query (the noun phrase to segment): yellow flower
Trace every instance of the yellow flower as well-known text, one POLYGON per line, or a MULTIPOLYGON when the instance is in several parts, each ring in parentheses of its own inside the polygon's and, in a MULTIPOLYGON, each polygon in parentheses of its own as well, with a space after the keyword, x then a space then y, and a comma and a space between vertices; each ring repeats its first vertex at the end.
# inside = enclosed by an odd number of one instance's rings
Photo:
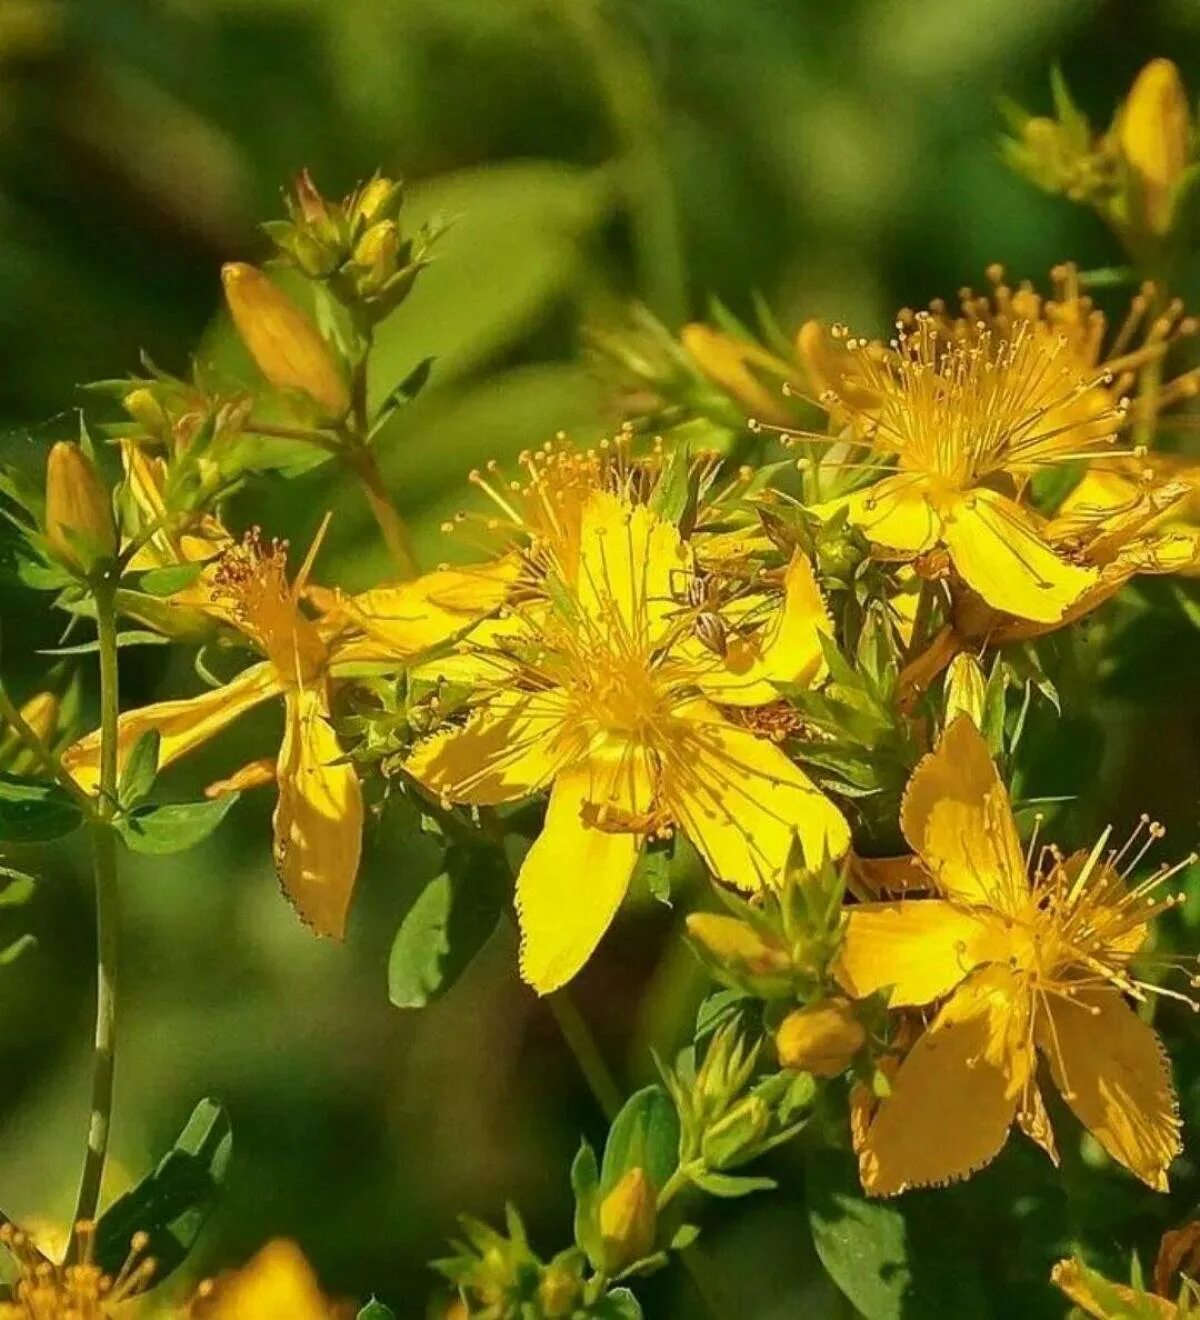
POLYGON ((269 1320, 273 1317, 285 1320, 341 1320, 353 1312, 331 1302, 322 1294, 315 1274, 297 1245, 286 1239, 275 1239, 267 1244, 241 1269, 212 1283, 203 1284, 191 1304, 189 1315, 196 1320, 269 1320))
POLYGON ((558 988, 576 974, 606 930, 620 903, 645 839, 676 824, 686 832, 718 879, 751 891, 780 876, 796 834, 811 865, 845 850, 849 835, 842 816, 780 750, 727 718, 706 694, 713 679, 719 701, 728 702, 729 682, 720 658, 704 648, 678 645, 688 626, 677 605, 677 581, 693 575, 693 553, 674 526, 624 495, 601 489, 582 502, 576 558, 558 561, 544 579, 544 595, 473 631, 440 669, 476 689, 473 713, 465 726, 440 732, 416 748, 407 767, 419 781, 446 800, 492 806, 552 789, 545 825, 522 865, 515 895, 522 927, 522 974, 542 994, 558 988))
MULTIPOLYGON (((883 1196, 967 1176, 997 1155, 1014 1120, 1055 1159, 1053 1135, 1035 1077, 1036 1052, 1045 1055, 1052 1078, 1070 1107, 1110 1155, 1155 1189, 1166 1190, 1168 1165, 1181 1149, 1177 1107, 1166 1056, 1155 1033, 1125 1001, 1145 998, 1151 988, 1131 970, 1155 914, 1177 901, 1154 893, 1175 872, 1164 868, 1136 886, 1127 881, 1144 848, 1120 871, 1127 850, 1106 852, 1107 832, 1089 853, 1064 858, 1053 848, 1042 848, 1029 876, 1008 799, 981 736, 969 718, 959 716, 914 773, 902 804, 901 825, 906 838, 929 872, 936 898, 864 903, 851 907, 835 973, 848 993, 860 998, 889 988, 893 1008, 946 1001, 904 1059, 860 1142, 860 1172, 867 1192, 883 1196)), ((1149 824, 1147 844, 1162 833, 1149 824)))
MULTIPOLYGON (((121 442, 121 455, 125 478, 125 490, 143 525, 143 539, 125 567, 134 572, 210 561, 232 545, 233 539, 215 516, 207 514, 188 519, 173 518, 168 506, 166 493, 168 466, 165 459, 149 454, 140 444, 124 438, 121 442)), ((209 594, 206 588, 177 593, 174 598, 188 603, 198 603, 209 594)))
POLYGON ((0 1302, 0 1320, 131 1320, 137 1309, 134 1298, 152 1283, 155 1262, 144 1256, 148 1240, 143 1233, 134 1236, 128 1261, 115 1278, 108 1276, 92 1261, 94 1226, 80 1222, 77 1233, 82 1247, 82 1259, 76 1264, 60 1265, 47 1260, 25 1233, 9 1224, 0 1227, 0 1240, 17 1268, 11 1301, 0 1302))
POLYGON ((1152 59, 1139 74, 1117 116, 1115 131, 1120 150, 1137 186, 1134 196, 1139 214, 1132 217, 1140 229, 1159 237, 1170 229, 1176 192, 1191 157, 1192 133, 1187 95, 1177 66, 1166 58, 1152 59))
POLYGON ((1108 356, 1104 355, 1105 319, 1079 291, 1075 269, 1061 266, 1053 272, 1056 298, 1044 300, 1028 286, 1010 289, 994 266, 992 296, 964 295, 961 315, 951 317, 941 303, 922 313, 902 313, 890 348, 841 336, 827 352, 840 351, 850 362, 831 376, 825 403, 849 431, 836 439, 858 446, 867 460, 890 466, 890 474, 838 502, 884 558, 913 559, 942 545, 957 575, 992 607, 1014 617, 1054 624, 1098 581, 1095 568, 1066 559, 1047 536, 1043 520, 1021 501, 1027 482, 1038 470, 1070 460, 1104 454, 1129 422, 1195 392, 1197 376, 1190 372, 1166 385, 1155 400, 1126 405, 1123 396, 1143 364, 1163 358, 1174 336, 1191 327, 1175 306, 1148 324, 1149 294, 1140 293, 1108 356), (1140 329, 1144 340, 1130 348, 1140 329))

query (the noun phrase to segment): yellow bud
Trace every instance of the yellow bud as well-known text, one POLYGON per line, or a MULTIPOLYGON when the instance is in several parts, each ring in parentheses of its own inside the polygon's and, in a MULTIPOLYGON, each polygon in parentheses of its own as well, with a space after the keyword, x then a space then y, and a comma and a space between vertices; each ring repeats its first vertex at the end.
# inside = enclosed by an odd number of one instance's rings
POLYGON ((683 346, 706 377, 735 398, 748 413, 762 420, 781 425, 787 422, 789 414, 783 403, 782 386, 775 392, 768 389, 753 373, 747 364, 753 364, 784 380, 790 373, 789 368, 757 345, 737 340, 702 323, 693 323, 684 327, 680 336, 683 346))
POLYGON ((43 742, 50 741, 57 727, 60 704, 58 697, 51 692, 42 691, 29 698, 22 706, 19 713, 24 720, 43 742))
POLYGON ((381 176, 370 181, 362 190, 357 200, 357 214, 369 224, 377 218, 397 192, 399 185, 394 181, 381 176))
POLYGON ((766 975, 791 972, 792 964, 788 952, 780 944, 768 942, 751 924, 728 915, 695 911, 685 919, 688 933, 715 961, 752 975, 766 975))
POLYGON ((1120 149, 1140 188, 1142 213, 1139 218, 1147 231, 1161 237, 1170 227, 1175 190, 1188 163, 1191 129, 1187 97, 1178 69, 1172 61, 1160 58, 1151 61, 1140 71, 1119 115, 1118 136, 1120 149))
POLYGON ((145 387, 140 387, 127 393, 122 400, 124 408, 131 417, 140 424, 147 433, 153 436, 162 436, 168 428, 169 420, 161 404, 152 391, 145 387))
POLYGON ((579 1298, 579 1282, 577 1276, 569 1270, 552 1263, 546 1269, 538 1285, 537 1299, 541 1314, 551 1320, 569 1316, 573 1313, 579 1298))
POLYGON ((354 254, 355 261, 364 266, 383 268, 394 263, 399 249, 399 232, 395 223, 389 220, 371 226, 364 234, 355 247, 354 254))
POLYGON ((819 1077, 831 1077, 843 1072, 866 1041, 866 1032, 849 1000, 833 998, 794 1011, 786 1017, 776 1033, 776 1047, 783 1067, 807 1071, 819 1077))
POLYGON ((656 1234, 656 1195, 642 1167, 635 1167, 627 1171, 599 1205, 599 1227, 604 1250, 606 1269, 613 1274, 652 1253, 656 1234))
POLYGON ((947 676, 945 692, 945 723, 947 727, 961 714, 967 715, 977 728, 982 727, 986 689, 986 681, 980 666, 973 656, 961 652, 952 660, 947 676))
POLYGON ((255 267, 242 263, 225 264, 222 275, 228 305, 240 335, 263 376, 277 388, 304 391, 332 416, 341 416, 349 409, 350 399, 345 378, 330 349, 310 318, 276 285, 255 267))
POLYGON ((46 491, 46 537, 58 559, 74 568, 88 572, 98 559, 114 557, 117 551, 117 536, 109 496, 91 460, 77 444, 61 441, 54 445, 49 455, 46 491))

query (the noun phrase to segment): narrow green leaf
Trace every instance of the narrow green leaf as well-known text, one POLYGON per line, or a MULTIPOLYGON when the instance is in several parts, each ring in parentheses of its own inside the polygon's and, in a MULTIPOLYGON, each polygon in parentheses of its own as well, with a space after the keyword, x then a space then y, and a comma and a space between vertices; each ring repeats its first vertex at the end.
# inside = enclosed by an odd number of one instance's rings
POLYGON ((710 1195, 725 1199, 733 1199, 758 1191, 774 1190, 779 1184, 770 1177, 734 1175, 718 1172, 707 1172, 692 1179, 695 1186, 710 1195))
POLYGON ((94 1247, 94 1262, 107 1274, 116 1275, 129 1255, 134 1234, 146 1233, 149 1240, 144 1254, 155 1259, 154 1285, 161 1283, 186 1257, 212 1209, 226 1174, 232 1147, 232 1132, 227 1112, 217 1100, 205 1099, 196 1106, 184 1130, 158 1166, 105 1212, 97 1224, 94 1247))
POLYGON ((142 734, 134 744, 122 770, 118 787, 118 799, 123 808, 133 808, 146 797, 153 785, 157 772, 161 737, 157 730, 151 729, 142 734))
POLYGON ((574 1228, 575 1242, 586 1255, 594 1268, 600 1268, 603 1256, 597 1213, 599 1194, 599 1173, 595 1152, 587 1141, 583 1141, 572 1163, 570 1174, 571 1187, 575 1197, 574 1228))
POLYGON ((642 1320, 643 1312, 634 1294, 628 1288, 620 1287, 610 1291, 586 1313, 597 1320, 642 1320))
POLYGON ((33 876, 1 864, 0 867, 0 908, 21 906, 32 897, 36 882, 33 876))
POLYGON ((199 576, 203 565, 197 562, 148 570, 140 578, 138 584, 140 590, 152 596, 161 597, 172 595, 193 584, 199 576))
POLYGON ((80 811, 65 791, 56 784, 0 771, 0 843, 29 843, 46 842, 64 836, 78 827, 82 819, 80 811))
POLYGON ((627 1171, 636 1167, 641 1167, 656 1190, 662 1187, 677 1166, 680 1131, 678 1115, 664 1088, 656 1084, 647 1087, 630 1096, 613 1122, 605 1148, 601 1176, 601 1194, 607 1194, 627 1171))
POLYGON ((0 966, 7 966, 15 961, 28 950, 35 946, 37 942, 36 938, 32 934, 26 933, 0 951, 0 966))
POLYGON ((127 846, 133 851, 145 854, 164 855, 186 850, 201 842, 217 828, 240 795, 234 791, 211 800, 186 803, 143 806, 117 818, 116 825, 127 846))
MULTIPOLYGON (((166 645, 170 639, 157 633, 146 630, 131 629, 119 634, 117 638, 118 647, 123 648, 138 645, 166 645)), ((98 651, 98 641, 94 639, 90 641, 69 646, 40 649, 36 654, 50 656, 69 656, 87 654, 98 651)))

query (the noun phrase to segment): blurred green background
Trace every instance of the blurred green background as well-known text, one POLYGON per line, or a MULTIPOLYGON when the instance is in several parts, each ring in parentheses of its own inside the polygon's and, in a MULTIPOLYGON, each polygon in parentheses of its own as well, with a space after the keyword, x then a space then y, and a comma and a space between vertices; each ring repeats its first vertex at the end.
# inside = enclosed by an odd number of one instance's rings
MULTIPOLYGON (((1100 221, 1009 176, 995 151, 997 95, 1048 108, 1047 71, 1055 59, 1098 124, 1148 57, 1169 54, 1200 89, 1200 7, 1192 0, 738 0, 0 0, 0 426, 6 458, 72 432, 79 383, 135 369, 142 348, 172 372, 215 333, 221 261, 266 256, 256 224, 280 212, 280 189, 301 165, 335 196, 378 169, 412 181, 410 214, 455 217, 436 262, 383 333, 377 385, 436 353, 430 389, 389 428, 382 462, 431 564, 447 553, 437 525, 466 500, 465 471, 566 430, 589 438, 615 422, 580 353, 580 326, 598 308, 639 297, 672 326, 703 313, 712 294, 746 315, 758 290, 787 327, 818 314, 881 331, 895 308, 980 282, 989 261, 1034 278, 1062 259, 1107 266, 1116 255, 1100 221)), ((514 939, 502 929, 449 997, 418 1015, 389 1007, 384 966, 393 929, 426 874, 392 813, 371 825, 351 933, 343 948, 311 939, 278 894, 269 858, 269 800, 244 799, 213 842, 179 859, 130 858, 126 869, 116 1161, 132 1177, 158 1156, 200 1095, 219 1094, 232 1109, 236 1150, 228 1195, 204 1236, 193 1277, 240 1259, 272 1234, 296 1237, 335 1294, 378 1293, 404 1316, 421 1316, 433 1281, 426 1269, 462 1209, 494 1220, 509 1197, 525 1210, 536 1245, 549 1255, 571 1234, 567 1165, 582 1133, 597 1139, 603 1126, 546 1009, 516 980, 514 939)), ((999 1164, 965 1188, 908 1198, 917 1317, 925 1280, 948 1277, 959 1315, 1062 1314, 1045 1281, 1051 1260, 1075 1234, 1114 1269, 1194 1206, 1200 1178, 1188 1160, 1169 1199, 1092 1169, 1068 1127, 1061 1177, 1017 1136, 999 1164)), ((37 935, 38 946, 0 974, 0 1200, 11 1215, 69 1215, 85 1121, 93 939, 84 853, 66 846, 16 859, 45 877, 33 905, 4 919, 37 935)), ((1090 790, 1088 818, 1063 815, 1066 833, 1147 807, 1171 823, 1176 854, 1195 841, 1200 726, 1196 643, 1177 610, 1148 614, 1086 707, 1042 735, 1030 780, 1039 791, 1090 790)), ((852 1315, 817 1266, 805 1222, 805 1186, 832 1174, 790 1150, 775 1160, 782 1192, 704 1209, 703 1266, 726 1312, 756 1319, 852 1315)), ((581 1002, 623 1083, 649 1078, 651 1045, 668 1054, 686 1034, 701 985, 673 929, 680 915, 643 897, 630 906, 579 983, 581 1002)), ((358 496, 324 467, 292 482, 252 485, 230 516, 306 543, 326 506, 336 513, 320 576, 359 587, 387 570, 358 496)), ((18 696, 32 691, 60 625, 37 596, 3 585, 4 667, 18 696)), ((123 653, 123 702, 197 690, 190 657, 148 647, 123 653)), ((275 744, 269 712, 172 772, 180 796, 275 744)), ((1189 1129, 1200 1097, 1200 1059, 1189 1014, 1166 1011, 1189 1129)), ((649 1317, 700 1315, 688 1281, 676 1268, 641 1289, 649 1317)))

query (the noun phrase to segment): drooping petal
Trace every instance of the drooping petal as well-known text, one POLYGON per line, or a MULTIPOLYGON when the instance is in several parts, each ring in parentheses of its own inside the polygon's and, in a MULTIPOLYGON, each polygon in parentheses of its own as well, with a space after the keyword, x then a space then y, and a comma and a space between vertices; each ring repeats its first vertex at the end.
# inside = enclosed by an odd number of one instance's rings
POLYGON ((656 644, 679 612, 678 600, 692 571, 692 554, 674 525, 661 519, 645 505, 632 506, 628 501, 606 490, 591 493, 582 509, 579 558, 576 585, 579 605, 601 638, 629 639, 643 646, 656 644))
POLYGON ((693 700, 678 707, 670 746, 663 754, 662 791, 669 809, 718 879, 748 891, 776 881, 786 864, 794 839, 798 838, 808 865, 818 866, 825 857, 840 857, 849 845, 849 829, 841 813, 776 745, 728 722, 708 701, 693 700))
POLYGON ((277 767, 279 795, 273 821, 275 859, 281 885, 301 916, 318 934, 342 938, 360 860, 363 820, 362 792, 354 768, 346 763, 329 720, 328 696, 319 684, 304 688, 288 690, 285 702, 285 731, 277 767))
POLYGON ((372 589, 343 601, 345 615, 392 658, 407 659, 452 639, 478 620, 501 607, 521 571, 520 561, 514 554, 491 563, 431 572, 411 581, 372 589))
MULTIPOLYGON (((164 767, 213 737, 247 710, 282 691, 277 671, 268 661, 249 667, 227 684, 189 699, 166 701, 130 711, 120 717, 118 725, 118 763, 119 767, 142 735, 153 730, 160 734, 159 767, 164 767)), ((95 730, 64 752, 64 765, 86 791, 94 791, 100 779, 100 734, 95 730)))
POLYGON ((975 971, 952 996, 932 1024, 914 1044, 891 1082, 891 1094, 881 1101, 858 1153, 863 1187, 871 1195, 891 1196, 908 1188, 943 1184, 966 1177, 991 1161, 1004 1145, 1033 1062, 1028 1039, 1028 1003, 1012 970, 997 963, 975 971))
POLYGON ((890 1007, 926 1004, 946 994, 980 964, 1007 960, 1013 945, 1006 922, 986 910, 969 910, 939 899, 910 899, 891 902, 857 904, 848 909, 844 938, 831 971, 848 994, 861 999, 891 986, 890 1007))
MULTIPOLYGON (((820 636, 831 633, 832 625, 808 556, 797 549, 786 569, 782 599, 757 631, 730 640, 722 664, 714 666, 698 680, 705 694, 726 705, 758 706, 778 699, 778 684, 806 685, 817 682, 825 668, 820 636)), ((749 597, 742 611, 742 617, 754 622, 768 601, 749 597)), ((731 621, 738 622, 735 602, 731 621)))
POLYGON ((1069 1299, 1087 1315, 1099 1320, 1181 1320, 1180 1309, 1166 1298, 1138 1291, 1127 1285, 1111 1281, 1073 1257, 1058 1262, 1052 1269, 1051 1280, 1069 1299))
POLYGON ((944 732, 936 750, 919 763, 905 790, 901 812, 901 828, 912 849, 922 857, 944 895, 974 905, 990 907, 1007 914, 1015 914, 1027 898, 1030 884, 1006 789, 999 778, 982 736, 969 718, 961 715, 944 732))
POLYGON ((632 817, 647 806, 651 787, 643 758, 615 746, 603 750, 556 776, 543 829, 524 859, 515 889, 521 934, 521 975, 540 994, 550 993, 570 980, 588 959, 617 912, 643 844, 643 835, 628 831, 614 832, 599 826, 608 815, 632 817))
POLYGON ((1059 556, 1039 533, 1030 516, 1013 501, 993 491, 979 487, 943 509, 943 537, 957 572, 992 607, 1017 617, 1042 622, 1059 622, 1075 601, 1096 584, 1097 570, 1072 564, 1059 556))
POLYGON ((1047 996, 1037 1021, 1037 1043, 1048 1058, 1053 1079, 1074 1112, 1110 1155, 1157 1191, 1168 1190, 1167 1168, 1181 1150, 1179 1114, 1169 1061, 1154 1030, 1137 1016, 1115 989, 1079 990, 1070 997, 1047 996))
POLYGON ((849 522, 860 529, 875 546, 909 559, 928 550, 937 542, 941 529, 941 520, 928 498, 928 485, 921 477, 907 473, 898 473, 889 476, 839 502, 845 505, 849 522))
POLYGON ((406 763, 406 769, 432 792, 455 801, 489 806, 516 800, 546 787, 564 760, 562 742, 566 727, 566 704, 561 691, 534 693, 501 691, 485 699, 463 727, 440 732, 417 745, 406 763))

